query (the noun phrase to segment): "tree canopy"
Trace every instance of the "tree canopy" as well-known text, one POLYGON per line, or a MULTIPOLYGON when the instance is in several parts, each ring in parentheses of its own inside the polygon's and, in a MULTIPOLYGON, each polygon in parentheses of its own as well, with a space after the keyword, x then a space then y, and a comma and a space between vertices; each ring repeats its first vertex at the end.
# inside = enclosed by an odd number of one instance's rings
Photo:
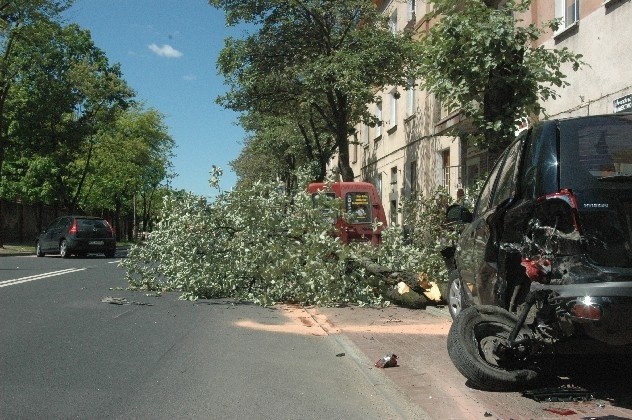
POLYGON ((230 90, 218 99, 219 103, 230 109, 295 121, 302 135, 309 134, 312 142, 318 138, 326 143, 328 136, 334 144, 333 148, 323 147, 327 160, 337 152, 340 172, 344 180, 354 180, 354 175, 349 163, 349 137, 353 135, 358 122, 380 123, 368 110, 368 105, 377 101, 382 87, 393 85, 406 86, 415 64, 416 45, 408 31, 396 33, 390 30, 386 17, 369 0, 303 0, 299 1, 209 0, 212 5, 225 9, 228 24, 243 22, 252 24, 253 31, 242 39, 228 38, 218 60, 219 72, 224 75, 230 90), (318 136, 313 136, 313 128, 318 128, 318 136))
POLYGON ((125 81, 119 65, 110 63, 105 53, 94 44, 90 32, 74 24, 64 24, 61 13, 73 4, 71 0, 17 0, 9 2, 0 2, 0 199, 49 204, 69 212, 114 213, 117 221, 121 210, 132 211, 134 197, 138 197, 142 209, 145 229, 152 219, 150 213, 156 194, 170 177, 173 142, 163 122, 164 117, 153 109, 146 110, 134 101, 135 94, 125 81))
POLYGON ((558 29, 559 21, 537 22, 528 24, 516 18, 529 9, 530 0, 510 0, 501 7, 494 6, 498 2, 478 0, 433 0, 436 23, 420 42, 421 49, 419 75, 423 86, 437 95, 444 106, 453 111, 460 110, 470 118, 483 136, 478 144, 491 149, 502 147, 514 135, 517 120, 521 117, 537 115, 542 111, 541 102, 557 96, 556 89, 567 85, 564 74, 561 70, 563 65, 568 64, 576 71, 583 63, 580 55, 573 53, 566 48, 548 49, 536 42, 545 31, 558 29))

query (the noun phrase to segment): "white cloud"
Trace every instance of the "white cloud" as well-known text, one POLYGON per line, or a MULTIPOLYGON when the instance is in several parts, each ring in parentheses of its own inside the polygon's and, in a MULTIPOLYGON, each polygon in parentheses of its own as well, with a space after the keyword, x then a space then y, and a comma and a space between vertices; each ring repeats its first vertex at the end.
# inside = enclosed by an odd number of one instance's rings
POLYGON ((150 50, 159 56, 169 58, 177 58, 182 57, 183 53, 175 49, 171 45, 165 44, 160 47, 154 43, 148 46, 150 50))
POLYGON ((193 74, 190 74, 183 76, 183 79, 187 81, 193 81, 197 80, 197 76, 193 74))

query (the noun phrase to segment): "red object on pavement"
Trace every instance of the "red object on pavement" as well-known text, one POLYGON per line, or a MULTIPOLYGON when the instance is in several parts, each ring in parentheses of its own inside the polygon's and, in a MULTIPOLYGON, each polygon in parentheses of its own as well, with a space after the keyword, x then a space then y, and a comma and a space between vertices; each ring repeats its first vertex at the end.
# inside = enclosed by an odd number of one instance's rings
POLYGON ((394 367, 398 366, 397 361, 397 357, 396 355, 391 353, 391 354, 385 356, 381 358, 375 363, 375 367, 382 368, 394 367))

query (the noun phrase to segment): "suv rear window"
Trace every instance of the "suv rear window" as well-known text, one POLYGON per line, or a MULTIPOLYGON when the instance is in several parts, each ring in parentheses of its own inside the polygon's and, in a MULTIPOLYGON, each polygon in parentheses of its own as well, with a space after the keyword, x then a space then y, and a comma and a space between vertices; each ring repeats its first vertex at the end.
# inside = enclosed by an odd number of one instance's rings
POLYGON ((617 176, 632 176, 632 115, 620 116, 615 115, 565 121, 560 121, 560 142, 563 165, 569 165, 574 161, 577 167, 572 169, 580 171, 582 175, 589 175, 593 178, 598 179, 617 176))

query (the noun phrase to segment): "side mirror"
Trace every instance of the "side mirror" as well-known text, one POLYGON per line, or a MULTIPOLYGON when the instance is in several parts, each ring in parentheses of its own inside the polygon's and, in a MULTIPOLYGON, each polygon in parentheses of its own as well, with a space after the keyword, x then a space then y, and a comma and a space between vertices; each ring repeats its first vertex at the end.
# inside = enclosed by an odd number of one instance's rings
POLYGON ((465 207, 458 204, 453 204, 447 208, 446 213, 446 219, 448 223, 459 222, 464 223, 468 223, 472 222, 473 216, 471 212, 465 207))

